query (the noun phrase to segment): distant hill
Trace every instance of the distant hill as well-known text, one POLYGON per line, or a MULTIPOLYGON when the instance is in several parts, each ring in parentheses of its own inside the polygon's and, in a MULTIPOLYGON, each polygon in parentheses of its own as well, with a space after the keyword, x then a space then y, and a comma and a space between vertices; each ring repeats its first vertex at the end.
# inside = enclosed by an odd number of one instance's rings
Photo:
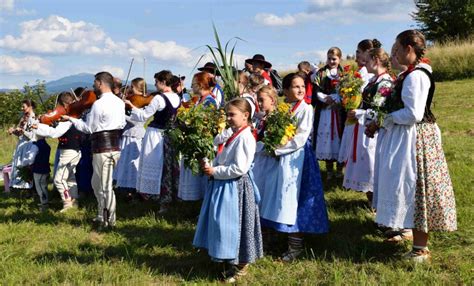
MULTIPOLYGON (((67 76, 56 80, 50 81, 45 83, 46 91, 49 94, 55 94, 64 91, 69 91, 78 87, 83 87, 92 88, 94 79, 94 74, 84 73, 79 73, 79 74, 67 76)), ((151 84, 147 84, 147 89, 150 91, 154 91, 156 88, 151 84)), ((11 89, 0 88, 0 92, 7 92, 12 91, 11 89)), ((122 82, 125 83, 125 81, 122 82)))

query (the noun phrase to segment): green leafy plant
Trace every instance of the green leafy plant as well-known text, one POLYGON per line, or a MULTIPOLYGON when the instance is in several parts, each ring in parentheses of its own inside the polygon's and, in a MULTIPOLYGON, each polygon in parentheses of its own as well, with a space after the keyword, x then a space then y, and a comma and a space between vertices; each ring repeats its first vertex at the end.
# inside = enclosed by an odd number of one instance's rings
POLYGON ((217 46, 206 45, 211 55, 213 61, 216 65, 219 73, 224 84, 223 89, 226 102, 231 99, 239 96, 238 77, 238 71, 234 62, 234 55, 235 49, 237 42, 233 40, 242 40, 241 38, 235 37, 231 39, 226 42, 225 46, 222 45, 216 28, 213 23, 213 28, 215 40, 217 46), (231 50, 230 48, 230 44, 234 41, 231 50))
POLYGON ((218 133, 220 128, 219 126, 222 121, 221 111, 216 109, 212 106, 197 105, 189 108, 181 106, 178 110, 175 128, 171 128, 166 131, 167 136, 169 136, 171 143, 176 149, 184 158, 184 165, 192 171, 196 175, 200 173, 200 161, 206 158, 212 161, 215 156, 214 143, 214 138, 218 133))

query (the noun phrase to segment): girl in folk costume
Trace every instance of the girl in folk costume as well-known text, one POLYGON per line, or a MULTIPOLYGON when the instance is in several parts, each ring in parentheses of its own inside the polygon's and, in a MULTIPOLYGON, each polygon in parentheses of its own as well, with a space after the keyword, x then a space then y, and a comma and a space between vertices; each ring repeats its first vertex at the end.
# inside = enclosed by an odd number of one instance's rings
MULTIPOLYGON (((203 175, 196 175, 192 174, 192 171, 184 166, 184 159, 182 159, 180 163, 180 171, 178 193, 179 198, 185 201, 193 201, 202 199, 207 188, 208 180, 207 176, 203 175)), ((215 78, 209 72, 200 72, 195 74, 192 81, 192 87, 194 95, 198 98, 196 105, 211 106, 217 109, 217 104, 215 96, 212 91, 216 83, 215 78)))
POLYGON ((224 148, 214 160, 213 166, 203 165, 203 172, 212 178, 205 195, 200 214, 193 243, 197 247, 206 248, 214 261, 227 262, 233 265, 232 269, 224 274, 228 282, 233 282, 241 276, 246 274, 248 264, 254 262, 263 255, 263 251, 259 211, 257 206, 259 198, 258 190, 253 182, 250 169, 253 162, 256 148, 256 142, 252 132, 250 117, 251 107, 247 100, 239 97, 228 102, 226 106, 227 121, 230 127, 217 136, 214 141, 215 145, 224 144, 224 148))
MULTIPOLYGON (((316 109, 314 124, 314 139, 313 147, 315 146, 317 159, 326 161, 326 166, 328 179, 332 178, 334 174, 334 163, 338 158, 340 144, 345 118, 345 113, 341 107, 341 96, 337 94, 336 87, 342 69, 340 63, 342 57, 342 53, 340 49, 336 47, 331 47, 327 53, 327 65, 319 70, 315 79, 315 91, 316 95, 312 99, 312 104, 316 109)), ((338 171, 337 176, 342 176, 342 164, 337 164, 338 171)))
POLYGON ((22 101, 22 117, 19 123, 15 128, 11 127, 7 131, 9 135, 14 135, 18 136, 19 140, 14 151, 13 156, 12 163, 10 187, 12 188, 25 189, 30 189, 32 186, 31 182, 23 181, 20 175, 18 167, 26 166, 23 161, 27 160, 26 155, 32 147, 32 143, 31 139, 34 135, 33 130, 32 132, 31 127, 35 122, 35 112, 34 114, 35 103, 31 100, 27 99, 22 101))
POLYGON ((365 126, 370 122, 375 119, 375 112, 370 108, 373 108, 372 103, 376 95, 382 94, 387 90, 391 90, 392 84, 392 78, 390 74, 390 60, 388 55, 382 48, 376 48, 369 51, 366 64, 367 70, 374 75, 364 89, 363 94, 363 99, 359 109, 348 111, 347 119, 357 119, 357 121, 353 126, 353 134, 352 139, 348 147, 348 155, 343 184, 345 188, 363 192, 366 193, 370 203, 372 203, 375 155, 377 138, 371 138, 365 135, 365 126))
MULTIPOLYGON (((355 60, 358 66, 358 70, 363 80, 363 84, 361 88, 361 93, 369 81, 373 77, 373 73, 369 73, 366 67, 366 63, 368 59, 368 53, 371 49, 376 48, 380 48, 381 44, 378 40, 374 39, 372 40, 366 39, 359 42, 357 46, 356 55, 355 60)), ((353 124, 345 124, 344 128, 338 159, 339 162, 344 163, 349 159, 350 153, 351 144, 353 143, 353 136, 355 125, 353 124)))
POLYGON ((431 73, 431 67, 426 64, 420 63, 426 48, 424 35, 416 30, 408 30, 399 34, 396 39, 396 50, 395 54, 399 63, 408 66, 408 70, 399 76, 396 82, 394 91, 391 96, 387 98, 386 105, 389 112, 384 121, 385 134, 380 142, 379 164, 376 206, 377 211, 376 222, 383 225, 396 228, 413 228, 413 248, 405 257, 416 262, 425 262, 431 257, 427 245, 429 231, 454 231, 457 227, 454 195, 448 170, 441 144, 440 132, 430 108, 435 88, 431 73))
MULTIPOLYGON (((130 196, 132 191, 134 193, 137 183, 137 176, 139 164, 140 153, 142 146, 142 140, 145 134, 144 121, 133 121, 128 114, 126 118, 127 123, 123 130, 121 141, 121 153, 120 158, 114 171, 114 178, 116 181, 116 186, 121 189, 128 191, 130 196)), ((141 96, 146 96, 146 84, 144 78, 136 78, 131 81, 131 85, 127 93, 126 98, 134 95, 141 96)))
POLYGON ((309 139, 313 122, 313 108, 304 101, 305 91, 304 79, 300 74, 289 73, 283 80, 283 90, 286 97, 286 101, 292 105, 291 113, 297 121, 297 128, 295 136, 285 145, 275 150, 272 166, 265 175, 267 180, 261 191, 263 195, 260 207, 262 219, 262 226, 274 229, 280 232, 288 233, 288 251, 281 257, 285 261, 291 261, 303 252, 303 233, 324 233, 328 231, 328 220, 319 167, 311 147, 309 139))
MULTIPOLYGON (((155 85, 159 93, 151 100, 150 104, 142 109, 136 108, 129 100, 125 100, 126 104, 132 107, 130 119, 139 122, 145 122, 153 115, 153 119, 149 124, 146 130, 142 143, 137 176, 137 182, 136 187, 137 191, 146 195, 161 195, 163 188, 172 189, 162 185, 162 177, 167 154, 164 151, 166 147, 163 132, 174 120, 178 109, 180 105, 180 99, 178 95, 171 90, 172 73, 167 70, 162 70, 154 75, 155 81, 155 85)), ((168 202, 160 202, 161 208, 165 207, 164 203, 168 202)))
POLYGON ((256 119, 256 129, 253 131, 256 133, 257 145, 257 150, 255 156, 253 169, 254 179, 262 197, 266 194, 264 192, 268 173, 272 168, 277 166, 278 162, 272 157, 267 155, 264 150, 264 146, 262 141, 264 136, 266 120, 268 115, 276 109, 277 102, 278 102, 276 89, 271 86, 265 85, 257 92, 257 98, 259 107, 262 113, 262 117, 256 119))

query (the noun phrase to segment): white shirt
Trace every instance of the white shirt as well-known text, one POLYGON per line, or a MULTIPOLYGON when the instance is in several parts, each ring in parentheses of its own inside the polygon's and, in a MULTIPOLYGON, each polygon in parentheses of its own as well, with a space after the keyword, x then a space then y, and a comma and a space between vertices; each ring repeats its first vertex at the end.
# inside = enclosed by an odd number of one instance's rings
MULTIPOLYGON (((131 120, 141 122, 145 122, 157 112, 163 110, 166 106, 166 102, 162 96, 159 94, 154 96, 149 105, 141 109, 137 108, 133 108, 130 117, 131 120)), ((172 92, 167 92, 162 94, 167 97, 173 107, 176 108, 180 105, 180 98, 176 93, 172 92)))
POLYGON ((107 92, 102 94, 93 104, 91 109, 85 120, 73 118, 70 118, 70 120, 78 130, 86 134, 90 134, 102 131, 121 129, 125 126, 125 105, 123 101, 111 92, 107 92))
POLYGON ((36 130, 36 135, 38 135, 42 137, 57 138, 61 137, 63 135, 69 130, 72 125, 72 122, 59 122, 57 126, 56 127, 52 127, 45 124, 39 123, 38 122, 38 127, 36 130))
POLYGON ((303 147, 306 143, 311 132, 313 125, 313 120, 314 114, 312 106, 307 104, 304 100, 301 103, 295 111, 294 116, 297 122, 297 128, 295 136, 286 145, 275 150, 275 155, 279 156, 291 153, 303 147))
MULTIPOLYGON (((251 127, 248 127, 240 133, 227 147, 224 147, 223 151, 215 157, 213 164, 214 171, 213 178, 222 180, 238 178, 248 172, 253 162, 256 149, 256 141, 251 131, 251 127)), ((223 131, 223 136, 217 136, 214 142, 216 144, 225 143, 224 138, 229 138, 233 131, 230 128, 223 131)))

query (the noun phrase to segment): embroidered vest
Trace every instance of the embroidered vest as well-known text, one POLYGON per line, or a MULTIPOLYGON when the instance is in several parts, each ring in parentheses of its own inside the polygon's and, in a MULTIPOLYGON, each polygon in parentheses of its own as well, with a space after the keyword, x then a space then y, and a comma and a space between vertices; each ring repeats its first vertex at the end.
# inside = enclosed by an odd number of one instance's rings
POLYGON ((179 107, 174 108, 169 100, 166 95, 160 94, 159 94, 155 96, 162 96, 165 102, 165 107, 163 110, 159 111, 156 112, 152 121, 148 126, 155 128, 162 129, 168 128, 169 127, 173 127, 175 122, 177 111, 179 107))
POLYGON ((78 130, 73 126, 71 126, 71 127, 65 134, 58 138, 58 149, 68 149, 79 150, 84 139, 84 133, 83 133, 78 130))

